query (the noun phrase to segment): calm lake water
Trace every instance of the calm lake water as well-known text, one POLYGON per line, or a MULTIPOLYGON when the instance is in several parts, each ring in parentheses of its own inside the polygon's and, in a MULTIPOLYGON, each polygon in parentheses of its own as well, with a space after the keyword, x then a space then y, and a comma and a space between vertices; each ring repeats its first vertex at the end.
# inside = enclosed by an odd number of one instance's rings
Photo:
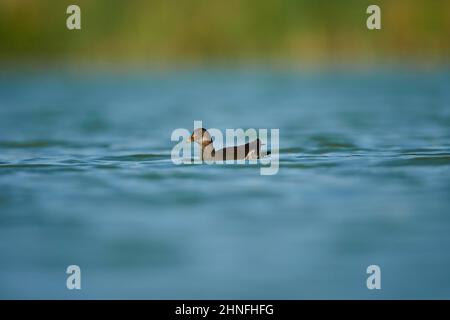
POLYGON ((189 70, 174 72, 107 73, 103 72, 3 72, 0 76, 0 298, 364 298, 450 298, 450 71, 417 72, 402 68, 379 71, 327 71, 322 72, 243 70, 230 68, 189 70), (170 159, 172 131, 177 128, 192 129, 194 120, 202 120, 206 128, 280 128, 280 171, 274 176, 261 176, 258 166, 214 165, 174 165, 170 159), (82 274, 82 290, 66 290, 66 267, 72 264, 80 265, 82 274), (382 290, 368 290, 366 268, 373 264, 380 265, 382 290))

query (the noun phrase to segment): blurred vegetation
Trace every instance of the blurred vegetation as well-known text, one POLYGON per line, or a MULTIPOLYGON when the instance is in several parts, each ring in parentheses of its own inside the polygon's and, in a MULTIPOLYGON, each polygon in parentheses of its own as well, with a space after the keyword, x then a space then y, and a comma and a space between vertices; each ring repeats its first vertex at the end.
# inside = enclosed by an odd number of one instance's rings
POLYGON ((450 0, 351 0, 341 1, 317 0, 92 0, 0 0, 0 63, 29 61, 48 62, 56 61, 146 63, 221 60, 247 60, 257 59, 302 62, 342 62, 359 60, 370 61, 381 59, 416 59, 420 61, 447 61, 450 51, 450 0), (371 4, 378 4, 382 10, 382 31, 369 31, 366 27, 366 8, 371 4), (79 4, 82 12, 82 30, 72 31, 66 29, 66 9, 69 4, 79 4))

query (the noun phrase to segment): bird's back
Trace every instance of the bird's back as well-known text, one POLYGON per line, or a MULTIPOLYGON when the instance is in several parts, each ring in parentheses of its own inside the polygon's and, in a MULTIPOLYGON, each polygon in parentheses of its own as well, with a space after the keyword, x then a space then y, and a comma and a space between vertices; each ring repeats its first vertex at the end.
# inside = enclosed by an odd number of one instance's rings
POLYGON ((243 145, 224 148, 216 151, 215 154, 215 159, 220 160, 241 160, 245 159, 247 160, 258 159, 260 154, 260 149, 261 143, 259 139, 254 140, 254 141, 247 143, 243 145))

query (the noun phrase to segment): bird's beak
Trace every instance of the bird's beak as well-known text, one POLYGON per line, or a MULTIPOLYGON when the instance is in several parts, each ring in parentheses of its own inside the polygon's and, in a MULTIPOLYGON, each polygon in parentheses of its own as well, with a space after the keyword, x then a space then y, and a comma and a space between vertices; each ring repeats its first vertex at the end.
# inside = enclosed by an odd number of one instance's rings
POLYGON ((186 141, 186 143, 191 143, 193 140, 191 135, 186 141))

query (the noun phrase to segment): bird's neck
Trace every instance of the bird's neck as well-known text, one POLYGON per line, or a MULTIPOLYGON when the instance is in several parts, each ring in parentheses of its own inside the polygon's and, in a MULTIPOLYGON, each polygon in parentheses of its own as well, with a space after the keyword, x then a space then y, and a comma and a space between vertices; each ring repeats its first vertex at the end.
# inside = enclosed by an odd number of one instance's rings
POLYGON ((201 152, 202 160, 206 160, 214 158, 215 154, 215 150, 212 142, 209 142, 211 143, 201 145, 201 152))

